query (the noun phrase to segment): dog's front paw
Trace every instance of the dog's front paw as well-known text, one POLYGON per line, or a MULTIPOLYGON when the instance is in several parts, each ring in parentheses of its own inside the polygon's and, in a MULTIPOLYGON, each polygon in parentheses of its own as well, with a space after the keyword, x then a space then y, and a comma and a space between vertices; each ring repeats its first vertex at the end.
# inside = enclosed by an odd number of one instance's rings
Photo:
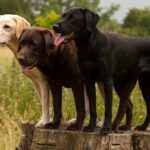
POLYGON ((101 134, 103 135, 106 135, 112 132, 112 129, 110 128, 104 128, 104 126, 101 130, 101 134))
POLYGON ((134 130, 145 131, 147 127, 146 127, 142 125, 140 126, 136 126, 134 129, 134 130))
POLYGON ((80 126, 76 123, 74 123, 70 124, 67 128, 67 130, 74 131, 81 130, 82 126, 80 126))
POLYGON ((123 125, 119 127, 119 130, 127 131, 131 130, 131 126, 129 125, 123 125))
POLYGON ((43 128, 45 124, 46 124, 50 121, 46 120, 41 120, 37 122, 35 126, 35 127, 39 128, 43 128))
POLYGON ((95 128, 96 127, 92 126, 88 125, 89 126, 85 126, 83 130, 83 132, 94 132, 95 128))
POLYGON ((45 124, 43 128, 46 129, 58 129, 60 124, 61 123, 52 122, 50 123, 45 124))

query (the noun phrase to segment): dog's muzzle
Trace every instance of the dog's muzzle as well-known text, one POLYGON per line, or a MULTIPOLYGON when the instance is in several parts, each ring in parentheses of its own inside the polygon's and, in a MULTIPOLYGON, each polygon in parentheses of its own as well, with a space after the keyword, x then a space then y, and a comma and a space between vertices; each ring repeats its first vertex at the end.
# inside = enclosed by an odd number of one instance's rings
POLYGON ((56 33, 59 33, 60 31, 60 25, 59 24, 55 24, 54 23, 53 28, 56 33))

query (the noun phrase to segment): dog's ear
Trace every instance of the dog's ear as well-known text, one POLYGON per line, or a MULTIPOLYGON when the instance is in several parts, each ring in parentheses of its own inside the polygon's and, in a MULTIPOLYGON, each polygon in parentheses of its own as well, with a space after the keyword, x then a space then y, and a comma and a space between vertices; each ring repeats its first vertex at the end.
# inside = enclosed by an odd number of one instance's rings
POLYGON ((100 18, 98 14, 95 13, 88 9, 85 9, 85 21, 86 27, 88 31, 92 31, 92 30, 96 25, 98 22, 100 18))
POLYGON ((26 30, 27 29, 23 29, 21 33, 20 34, 19 39, 18 37, 19 43, 18 47, 17 52, 19 52, 21 43, 20 41, 23 34, 26 30))
POLYGON ((54 37, 53 33, 49 30, 47 29, 43 29, 43 33, 45 42, 45 50, 48 56, 51 54, 52 50, 55 46, 53 40, 54 42, 54 37))
POLYGON ((16 36, 18 40, 23 30, 24 29, 30 27, 30 23, 28 21, 21 17, 16 15, 14 18, 14 19, 16 22, 16 36))

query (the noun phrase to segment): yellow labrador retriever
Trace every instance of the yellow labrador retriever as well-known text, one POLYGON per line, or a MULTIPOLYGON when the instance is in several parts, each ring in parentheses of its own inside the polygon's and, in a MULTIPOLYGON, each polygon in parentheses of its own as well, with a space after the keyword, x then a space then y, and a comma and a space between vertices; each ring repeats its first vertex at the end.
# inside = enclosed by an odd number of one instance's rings
MULTIPOLYGON (((11 15, 8 14, 4 15, 0 15, 0 44, 5 44, 10 48, 16 58, 16 55, 18 47, 19 42, 19 38, 23 29, 30 27, 30 23, 28 21, 21 17, 16 15, 11 15)), ((47 80, 43 74, 35 67, 34 68, 30 70, 26 70, 25 68, 22 68, 22 72, 31 80, 38 95, 40 99, 42 107, 42 114, 41 119, 37 122, 36 127, 41 127, 45 125, 45 124, 49 122, 49 86, 47 80)))

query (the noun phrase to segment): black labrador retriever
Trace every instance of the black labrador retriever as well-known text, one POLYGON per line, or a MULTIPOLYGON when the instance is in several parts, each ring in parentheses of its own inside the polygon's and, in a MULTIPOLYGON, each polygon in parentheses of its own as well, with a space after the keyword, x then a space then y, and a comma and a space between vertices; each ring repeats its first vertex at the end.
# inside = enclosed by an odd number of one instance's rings
POLYGON ((49 82, 50 88, 52 93, 53 101, 54 117, 53 122, 50 123, 45 125, 45 128, 48 128, 55 129, 59 127, 62 114, 61 108, 62 104, 62 86, 73 89, 72 90, 74 95, 77 114, 77 118, 75 123, 73 123, 66 128, 69 130, 78 130, 82 129, 82 127, 84 120, 85 116, 84 93, 84 89, 82 80, 77 61, 77 52, 76 47, 74 42, 72 41, 67 44, 63 45, 63 44, 56 47, 54 45, 54 39, 56 35, 54 32, 45 28, 32 27, 24 30, 23 31, 20 37, 19 41, 19 45, 17 57, 19 62, 24 68, 29 69, 33 68, 35 66, 39 68, 47 78, 49 82))
POLYGON ((56 37, 56 40, 60 40, 65 43, 74 38, 78 51, 78 61, 79 67, 81 72, 84 77, 84 81, 88 95, 89 99, 90 109, 90 120, 89 124, 85 129, 87 131, 95 127, 96 119, 96 104, 95 87, 94 85, 96 81, 102 82, 104 86, 105 96, 105 118, 103 128, 101 131, 104 134, 111 132, 112 104, 112 89, 114 85, 119 94, 120 98, 120 103, 118 113, 116 118, 113 124, 113 128, 117 128, 124 114, 126 107, 128 98, 135 84, 138 77, 140 87, 143 95, 146 102, 147 108, 147 116, 144 123, 140 126, 137 127, 137 129, 142 130, 146 129, 150 120, 150 95, 147 87, 149 87, 150 81, 149 74, 150 76, 150 38, 138 37, 120 37, 108 33, 104 33, 97 29, 96 25, 100 18, 97 14, 87 9, 77 8, 72 8, 63 14, 62 19, 57 22, 53 27, 54 31, 62 34, 56 37))

